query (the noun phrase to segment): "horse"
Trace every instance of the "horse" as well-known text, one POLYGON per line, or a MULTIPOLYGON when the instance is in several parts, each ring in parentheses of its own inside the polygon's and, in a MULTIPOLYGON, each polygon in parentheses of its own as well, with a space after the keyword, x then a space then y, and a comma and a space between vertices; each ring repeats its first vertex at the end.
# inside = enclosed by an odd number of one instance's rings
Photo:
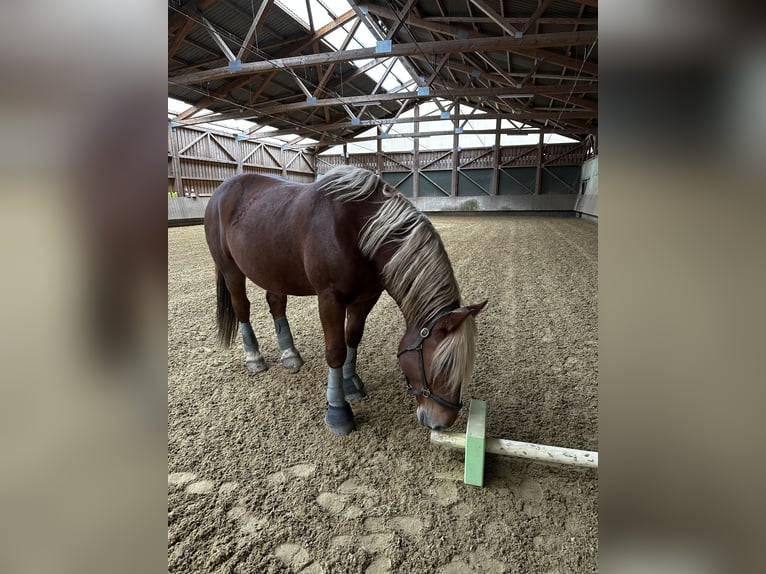
POLYGON ((356 428, 349 401, 364 399, 368 395, 355 367, 366 318, 385 289, 395 301, 405 318, 406 330, 399 343, 397 357, 405 379, 407 393, 416 397, 416 419, 424 426, 441 431, 453 424, 459 413, 462 384, 471 378, 475 356, 476 316, 488 302, 463 306, 456 278, 440 237, 427 217, 406 198, 371 171, 353 166, 335 167, 314 183, 298 183, 267 175, 241 174, 227 179, 214 192, 205 210, 204 223, 206 238, 216 268, 218 342, 228 348, 241 332, 248 372, 259 373, 268 369, 250 322, 250 302, 246 295, 246 277, 264 290, 273 321, 283 367, 297 373, 304 361, 296 348, 286 313, 287 296, 316 296, 325 343, 325 359, 329 369, 326 392, 327 406, 324 422, 334 436, 348 435, 356 428))

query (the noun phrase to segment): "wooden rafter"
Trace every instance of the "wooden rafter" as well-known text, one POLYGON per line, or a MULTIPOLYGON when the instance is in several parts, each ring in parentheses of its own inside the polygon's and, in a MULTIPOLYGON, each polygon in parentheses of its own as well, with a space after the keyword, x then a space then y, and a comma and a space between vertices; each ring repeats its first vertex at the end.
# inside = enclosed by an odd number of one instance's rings
MULTIPOLYGON (((571 86, 534 86, 524 89, 519 89, 506 87, 496 88, 478 88, 439 90, 433 90, 429 97, 446 99, 451 100, 458 97, 483 96, 493 96, 498 97, 502 95, 517 96, 527 94, 546 96, 560 94, 570 94, 571 86)), ((231 119, 247 119, 274 115, 297 110, 304 110, 306 106, 306 101, 301 101, 250 110, 222 113, 188 120, 184 123, 192 124, 231 119)), ((369 95, 327 98, 315 101, 314 106, 329 106, 367 104, 372 101, 378 101, 382 102, 424 98, 418 92, 379 93, 373 96, 369 95)), ((593 111, 570 111, 568 117, 589 117, 593 115, 593 111)), ((598 91, 598 87, 588 86, 581 86, 574 90, 579 93, 594 93, 598 91)))
MULTIPOLYGON (((248 48, 273 6, 273 0, 257 0, 254 11, 228 0, 188 0, 169 4, 168 44, 170 68, 169 89, 174 96, 186 99, 185 85, 201 84, 190 89, 203 97, 174 119, 183 124, 208 123, 230 118, 254 119, 258 123, 283 128, 265 135, 295 134, 291 146, 307 148, 313 145, 315 152, 353 137, 372 126, 378 126, 380 137, 426 137, 416 126, 415 134, 390 132, 395 125, 414 121, 399 115, 425 101, 435 103, 442 112, 453 108, 459 100, 470 113, 450 114, 450 121, 464 134, 494 134, 496 141, 503 133, 562 133, 584 142, 598 121, 598 68, 596 54, 583 63, 583 51, 596 44, 598 20, 589 6, 598 6, 596 0, 559 0, 551 10, 552 0, 512 4, 491 0, 462 0, 462 9, 445 0, 433 0, 430 4, 412 0, 403 0, 365 5, 366 0, 352 0, 348 11, 337 16, 324 0, 295 0, 308 6, 308 27, 292 26, 274 35, 269 29, 270 46, 260 37, 258 56, 245 63, 244 59, 256 53, 248 48), (320 38, 355 18, 358 27, 361 13, 374 38, 394 40, 389 53, 378 47, 348 50, 349 41, 338 51, 327 51, 320 38), (393 91, 377 94, 398 57, 413 80, 393 91), (196 6, 214 4, 248 18, 235 33, 220 26, 226 17, 219 10, 204 13, 196 6), (333 19, 326 26, 316 29, 312 9, 318 1, 333 19), (495 130, 467 130, 468 118, 496 119, 495 130), (370 63, 340 75, 332 73, 339 63, 363 59, 370 63), (177 54, 187 44, 219 57, 203 61, 189 49, 177 54), (375 74, 373 82, 359 77, 374 66, 385 65, 387 71, 375 74), (527 126, 502 130, 500 118, 522 122, 527 126), (230 71, 226 61, 239 56, 243 66, 230 71), (219 112, 202 118, 193 116, 208 106, 219 112), (415 94, 413 85, 431 87, 428 93, 415 94), (206 30, 211 38, 201 38, 189 32, 206 30), (320 143, 298 143, 307 136, 320 143), (295 74, 298 68, 315 68, 309 72, 295 74), (337 89, 349 82, 354 83, 344 91, 337 89), (243 37, 243 26, 250 28, 243 37)), ((494 175, 491 193, 496 193, 498 174, 494 175)), ((254 126, 248 139, 259 139, 254 126)), ((436 121, 442 118, 419 118, 423 121, 436 121)), ((465 164, 475 165, 475 157, 465 164)))
POLYGON ((235 58, 244 61, 249 53, 249 49, 255 37, 265 21, 265 16, 272 4, 274 0, 262 0, 261 4, 256 14, 237 54, 235 58))
MULTIPOLYGON (((246 85, 253 79, 248 76, 242 79, 234 80, 204 99, 181 113, 175 119, 179 121, 189 118, 221 98, 225 97, 233 91, 246 85)), ((346 21, 354 16, 353 11, 348 11, 341 19, 341 23, 333 22, 321 28, 314 33, 299 43, 292 46, 286 53, 292 55, 311 45, 316 46, 316 42, 346 21)), ((258 89, 251 96, 251 102, 256 100, 269 83, 276 75, 279 71, 274 71, 263 79, 258 89)), ((358 26, 357 22, 354 26, 358 26)))
POLYGON ((421 54, 439 54, 460 52, 502 50, 511 48, 537 50, 542 47, 559 47, 578 44, 592 44, 597 38, 597 32, 558 33, 533 35, 520 38, 505 37, 497 38, 480 38, 404 44, 394 44, 391 51, 384 54, 377 53, 375 48, 365 48, 303 56, 291 57, 257 62, 243 63, 240 70, 232 71, 227 67, 188 74, 169 78, 169 83, 177 85, 186 85, 242 75, 263 73, 276 69, 289 69, 312 66, 318 63, 346 62, 356 60, 372 58, 376 59, 421 54))
POLYGON ((504 18, 496 12, 483 0, 469 0, 469 2, 478 8, 483 12, 494 22, 509 35, 514 36, 521 32, 504 18))
MULTIPOLYGON (((440 33, 452 37, 466 36, 468 38, 488 38, 495 37, 470 29, 436 23, 428 19, 410 15, 407 19, 407 23, 414 26, 431 32, 440 33)), ((510 45, 507 49, 508 52, 543 59, 551 63, 571 68, 578 69, 583 62, 549 50, 539 50, 532 54, 527 51, 516 51, 510 45)), ((376 5, 371 5, 367 7, 370 13, 390 19, 396 15, 390 8, 376 5)), ((598 73, 597 66, 586 64, 582 71, 594 75, 598 73)), ((411 56, 417 57, 418 53, 411 56)))
POLYGON ((236 60, 232 51, 209 20, 203 16, 201 19, 207 30, 210 35, 226 57, 230 61, 236 60))
POLYGON ((194 20, 189 18, 185 20, 179 31, 176 34, 171 45, 169 46, 168 51, 168 59, 170 60, 173 56, 184 40, 194 24, 194 20))
POLYGON ((539 19, 543 13, 547 8, 551 1, 552 0, 542 0, 535 11, 530 17, 524 25, 521 32, 525 34, 529 30, 531 26, 537 24, 539 19))

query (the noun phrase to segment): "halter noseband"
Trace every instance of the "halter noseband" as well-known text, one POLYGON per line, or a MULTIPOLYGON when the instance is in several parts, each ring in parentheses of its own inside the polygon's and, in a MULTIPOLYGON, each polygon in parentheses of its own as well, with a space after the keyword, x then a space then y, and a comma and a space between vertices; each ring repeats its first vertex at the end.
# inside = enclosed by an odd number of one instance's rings
POLYGON ((432 329, 438 320, 448 313, 460 307, 459 303, 455 302, 439 310, 435 317, 424 327, 419 331, 419 339, 411 345, 403 349, 397 353, 397 358, 403 354, 410 351, 417 351, 418 353, 420 371, 422 384, 421 389, 413 389, 409 380, 405 374, 406 388, 407 394, 429 398, 444 407, 458 412, 462 407, 462 402, 458 403, 453 403, 442 398, 432 393, 429 387, 424 364, 423 351, 423 343, 430 335, 432 329))

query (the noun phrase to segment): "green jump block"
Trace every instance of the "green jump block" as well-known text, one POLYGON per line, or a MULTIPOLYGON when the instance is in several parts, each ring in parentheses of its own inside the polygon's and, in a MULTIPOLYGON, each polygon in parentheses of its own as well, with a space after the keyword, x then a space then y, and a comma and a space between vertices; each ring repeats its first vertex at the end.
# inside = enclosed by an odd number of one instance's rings
POLYGON ((483 488, 486 433, 486 418, 487 410, 486 401, 473 399, 470 404, 465 440, 464 483, 483 488))

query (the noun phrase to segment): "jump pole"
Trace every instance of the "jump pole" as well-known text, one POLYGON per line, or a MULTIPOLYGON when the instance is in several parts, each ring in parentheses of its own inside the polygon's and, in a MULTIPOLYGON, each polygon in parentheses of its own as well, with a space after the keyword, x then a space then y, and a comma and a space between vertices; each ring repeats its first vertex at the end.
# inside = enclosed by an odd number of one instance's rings
POLYGON ((465 451, 464 483, 476 486, 483 486, 484 466, 484 452, 501 455, 535 460, 540 462, 562 464, 593 468, 598 468, 598 452, 588 451, 509 440, 486 437, 486 417, 487 409, 485 401, 474 399, 470 403, 467 428, 465 434, 450 432, 431 431, 430 440, 435 444, 465 451))

